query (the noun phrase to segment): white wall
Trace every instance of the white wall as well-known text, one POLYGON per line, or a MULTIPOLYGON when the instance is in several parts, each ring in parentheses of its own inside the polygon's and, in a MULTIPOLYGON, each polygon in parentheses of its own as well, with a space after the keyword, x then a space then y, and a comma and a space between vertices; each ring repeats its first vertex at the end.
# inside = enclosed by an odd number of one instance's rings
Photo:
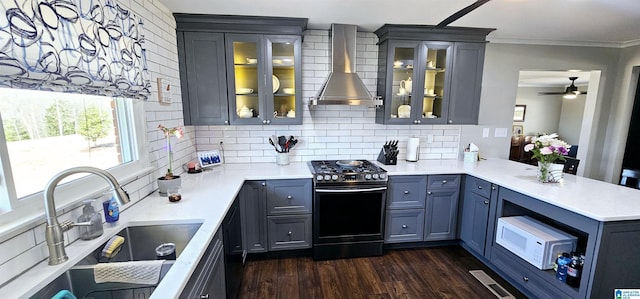
POLYGON ((561 99, 562 103, 562 108, 560 116, 559 125, 557 132, 565 142, 576 145, 579 143, 584 112, 585 110, 586 96, 580 95, 573 99, 561 99))
POLYGON ((561 96, 549 95, 541 96, 537 93, 541 91, 548 92, 562 92, 564 88, 519 87, 517 91, 516 102, 517 105, 526 105, 525 118, 525 122, 515 122, 512 124, 519 124, 523 125, 525 135, 535 135, 539 133, 553 133, 558 131, 561 114, 562 106, 561 96))
POLYGON ((505 137, 494 137, 494 128, 511 128, 514 107, 517 93, 519 70, 564 70, 573 69, 602 71, 598 92, 597 115, 591 122, 597 130, 593 132, 595 136, 591 151, 586 159, 582 161, 580 166, 585 168, 584 176, 603 180, 604 175, 600 170, 600 163, 610 109, 610 103, 618 99, 603 96, 614 94, 615 79, 618 74, 618 60, 621 50, 613 48, 602 48, 504 44, 489 43, 486 49, 479 120, 479 126, 463 126, 460 139, 463 144, 473 141, 478 144, 484 156, 508 159, 509 135, 505 137), (482 128, 489 128, 491 133, 489 138, 482 138, 482 128))
POLYGON ((636 88, 640 71, 640 45, 625 48, 621 52, 616 79, 615 88, 611 93, 611 98, 606 98, 608 105, 612 106, 611 111, 606 120, 610 125, 605 129, 606 136, 602 142, 606 149, 602 154, 602 163, 599 170, 603 175, 604 180, 612 182, 618 182, 620 174, 625 145, 634 101, 636 88))

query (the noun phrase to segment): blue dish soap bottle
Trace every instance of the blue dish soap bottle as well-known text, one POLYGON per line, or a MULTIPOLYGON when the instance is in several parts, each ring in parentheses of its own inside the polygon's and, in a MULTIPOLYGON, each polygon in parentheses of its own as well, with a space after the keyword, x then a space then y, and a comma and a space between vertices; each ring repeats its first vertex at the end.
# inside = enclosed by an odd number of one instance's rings
POLYGON ((103 193, 103 208, 105 216, 106 223, 114 223, 119 220, 119 208, 114 196, 113 195, 113 188, 110 191, 103 193))

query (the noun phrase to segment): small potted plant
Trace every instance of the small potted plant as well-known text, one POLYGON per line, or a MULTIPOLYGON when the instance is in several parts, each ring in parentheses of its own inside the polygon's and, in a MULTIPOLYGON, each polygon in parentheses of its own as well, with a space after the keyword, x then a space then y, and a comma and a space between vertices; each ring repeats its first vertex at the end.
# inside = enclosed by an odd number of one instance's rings
POLYGON ((172 164, 173 154, 171 144, 171 137, 174 136, 180 138, 184 135, 181 127, 168 128, 162 125, 157 126, 163 133, 165 137, 166 143, 167 154, 168 162, 168 166, 167 171, 164 176, 159 177, 157 180, 159 189, 159 193, 166 196, 168 187, 177 186, 181 186, 181 181, 180 176, 174 175, 173 170, 172 164))
POLYGON ((570 147, 567 143, 557 138, 558 134, 554 133, 550 135, 544 135, 534 138, 530 144, 528 144, 524 147, 524 151, 527 152, 531 151, 533 154, 532 158, 537 159, 538 163, 538 172, 537 177, 540 182, 560 182, 563 177, 563 172, 564 165, 555 163, 558 161, 564 161, 570 147))

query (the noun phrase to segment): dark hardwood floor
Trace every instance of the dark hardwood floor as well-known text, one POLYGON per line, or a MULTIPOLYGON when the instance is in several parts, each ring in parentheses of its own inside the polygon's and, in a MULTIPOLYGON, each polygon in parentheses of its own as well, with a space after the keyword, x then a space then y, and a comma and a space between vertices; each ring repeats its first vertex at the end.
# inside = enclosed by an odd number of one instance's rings
POLYGON ((501 285, 517 298, 526 298, 462 248, 458 246, 442 247, 388 250, 383 256, 322 261, 315 261, 310 257, 293 257, 251 260, 247 261, 239 298, 280 298, 284 299, 305 298, 452 298, 497 298, 467 271, 471 270, 482 269, 501 285))

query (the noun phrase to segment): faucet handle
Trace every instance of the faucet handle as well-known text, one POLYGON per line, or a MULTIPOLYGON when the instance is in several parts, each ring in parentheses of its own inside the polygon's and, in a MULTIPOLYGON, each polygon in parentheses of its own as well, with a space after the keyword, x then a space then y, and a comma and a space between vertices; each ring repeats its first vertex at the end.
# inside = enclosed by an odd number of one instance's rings
POLYGON ((74 227, 74 225, 73 221, 68 220, 66 221, 62 221, 64 222, 60 223, 60 226, 63 232, 65 232, 74 227))

